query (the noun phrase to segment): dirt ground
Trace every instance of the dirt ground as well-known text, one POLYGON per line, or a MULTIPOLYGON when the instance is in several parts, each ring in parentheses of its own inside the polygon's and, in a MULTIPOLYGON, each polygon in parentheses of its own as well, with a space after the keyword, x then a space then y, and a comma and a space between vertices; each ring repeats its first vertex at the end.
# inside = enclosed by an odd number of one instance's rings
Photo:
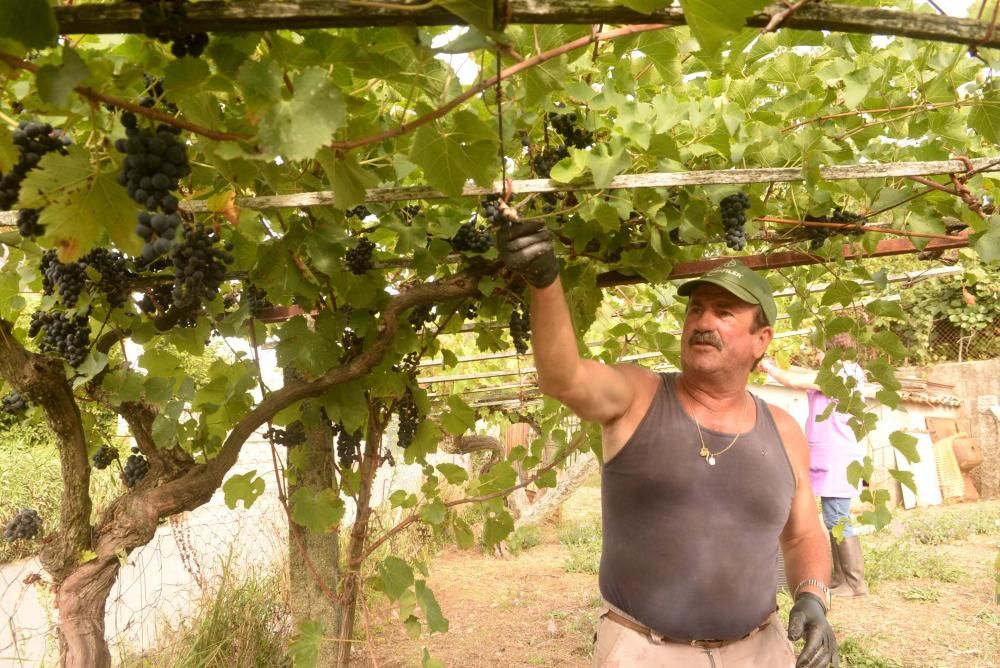
MULTIPOLYGON (((369 628, 374 641, 366 645, 358 665, 398 668, 420 666, 423 647, 446 667, 539 666, 550 667, 589 666, 594 617, 599 601, 596 574, 568 573, 563 568, 570 551, 558 542, 556 526, 543 529, 542 543, 509 559, 499 559, 476 550, 446 549, 432 559, 430 585, 451 625, 449 632, 410 640, 390 609, 370 610, 369 628)), ((877 668, 992 668, 1000 665, 1000 606, 995 603, 993 563, 998 547, 998 531, 939 546, 922 546, 963 572, 956 583, 918 577, 875 582, 868 598, 836 601, 830 617, 846 655, 841 665, 877 668)), ((567 506, 590 516, 595 510, 590 499, 578 499, 567 506)), ((583 488, 580 494, 593 496, 597 490, 583 488)))

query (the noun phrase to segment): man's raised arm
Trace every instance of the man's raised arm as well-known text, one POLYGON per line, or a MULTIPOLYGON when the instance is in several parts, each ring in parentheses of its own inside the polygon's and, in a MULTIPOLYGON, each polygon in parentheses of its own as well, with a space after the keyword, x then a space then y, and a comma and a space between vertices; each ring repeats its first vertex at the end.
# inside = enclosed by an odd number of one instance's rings
POLYGON ((620 417, 631 404, 634 392, 624 369, 581 358, 571 317, 559 276, 559 264, 553 252, 551 234, 541 221, 516 222, 500 230, 497 234, 500 257, 507 267, 521 274, 531 287, 531 337, 536 370, 541 391, 563 403, 584 420, 606 424, 620 417))

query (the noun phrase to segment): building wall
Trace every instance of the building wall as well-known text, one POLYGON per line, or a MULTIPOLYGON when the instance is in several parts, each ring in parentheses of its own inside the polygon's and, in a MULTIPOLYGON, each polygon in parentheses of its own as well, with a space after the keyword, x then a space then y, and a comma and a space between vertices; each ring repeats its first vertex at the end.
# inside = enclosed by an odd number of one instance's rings
POLYGON ((965 399, 959 411, 959 417, 968 419, 971 423, 971 434, 977 439, 984 454, 984 463, 972 471, 972 476, 981 495, 986 498, 1000 498, 1000 420, 990 409, 1000 407, 1000 359, 970 362, 937 364, 924 370, 925 377, 932 381, 952 384, 956 387, 950 392, 965 399))

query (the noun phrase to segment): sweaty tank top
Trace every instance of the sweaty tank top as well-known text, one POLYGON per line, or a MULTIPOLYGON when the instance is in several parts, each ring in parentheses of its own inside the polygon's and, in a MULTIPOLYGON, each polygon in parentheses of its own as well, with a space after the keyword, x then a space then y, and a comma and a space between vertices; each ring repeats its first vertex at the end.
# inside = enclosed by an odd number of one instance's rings
MULTIPOLYGON (((752 395, 757 411, 756 425, 710 466, 699 454, 701 446, 696 425, 680 403, 675 388, 677 374, 661 374, 661 383, 645 416, 622 450, 604 466, 602 474, 603 549, 598 578, 602 597, 661 634, 678 640, 739 638, 750 632, 775 610, 778 537, 788 518, 795 486, 793 471, 767 403, 752 395)), ((735 436, 702 428, 705 444, 714 453, 724 448, 735 436)))

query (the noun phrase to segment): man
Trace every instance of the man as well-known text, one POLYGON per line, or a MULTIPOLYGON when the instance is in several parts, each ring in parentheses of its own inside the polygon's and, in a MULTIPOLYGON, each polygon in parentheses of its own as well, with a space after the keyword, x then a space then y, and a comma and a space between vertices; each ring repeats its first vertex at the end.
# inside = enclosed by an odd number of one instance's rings
POLYGON ((521 274, 531 286, 532 343, 540 391, 568 405, 580 418, 602 424, 604 465, 602 472, 603 550, 598 584, 605 600, 595 646, 594 666, 765 667, 819 668, 837 664, 836 639, 826 617, 831 561, 810 486, 808 450, 803 433, 791 416, 746 392, 748 376, 771 342, 776 308, 768 283, 738 262, 730 262, 679 288, 679 293, 690 298, 683 329, 681 374, 660 374, 632 365, 609 366, 580 356, 549 233, 539 220, 504 227, 498 234, 499 255, 509 268, 521 274), (789 615, 788 640, 806 639, 797 662, 775 612, 776 569, 779 541, 796 601, 789 615))

